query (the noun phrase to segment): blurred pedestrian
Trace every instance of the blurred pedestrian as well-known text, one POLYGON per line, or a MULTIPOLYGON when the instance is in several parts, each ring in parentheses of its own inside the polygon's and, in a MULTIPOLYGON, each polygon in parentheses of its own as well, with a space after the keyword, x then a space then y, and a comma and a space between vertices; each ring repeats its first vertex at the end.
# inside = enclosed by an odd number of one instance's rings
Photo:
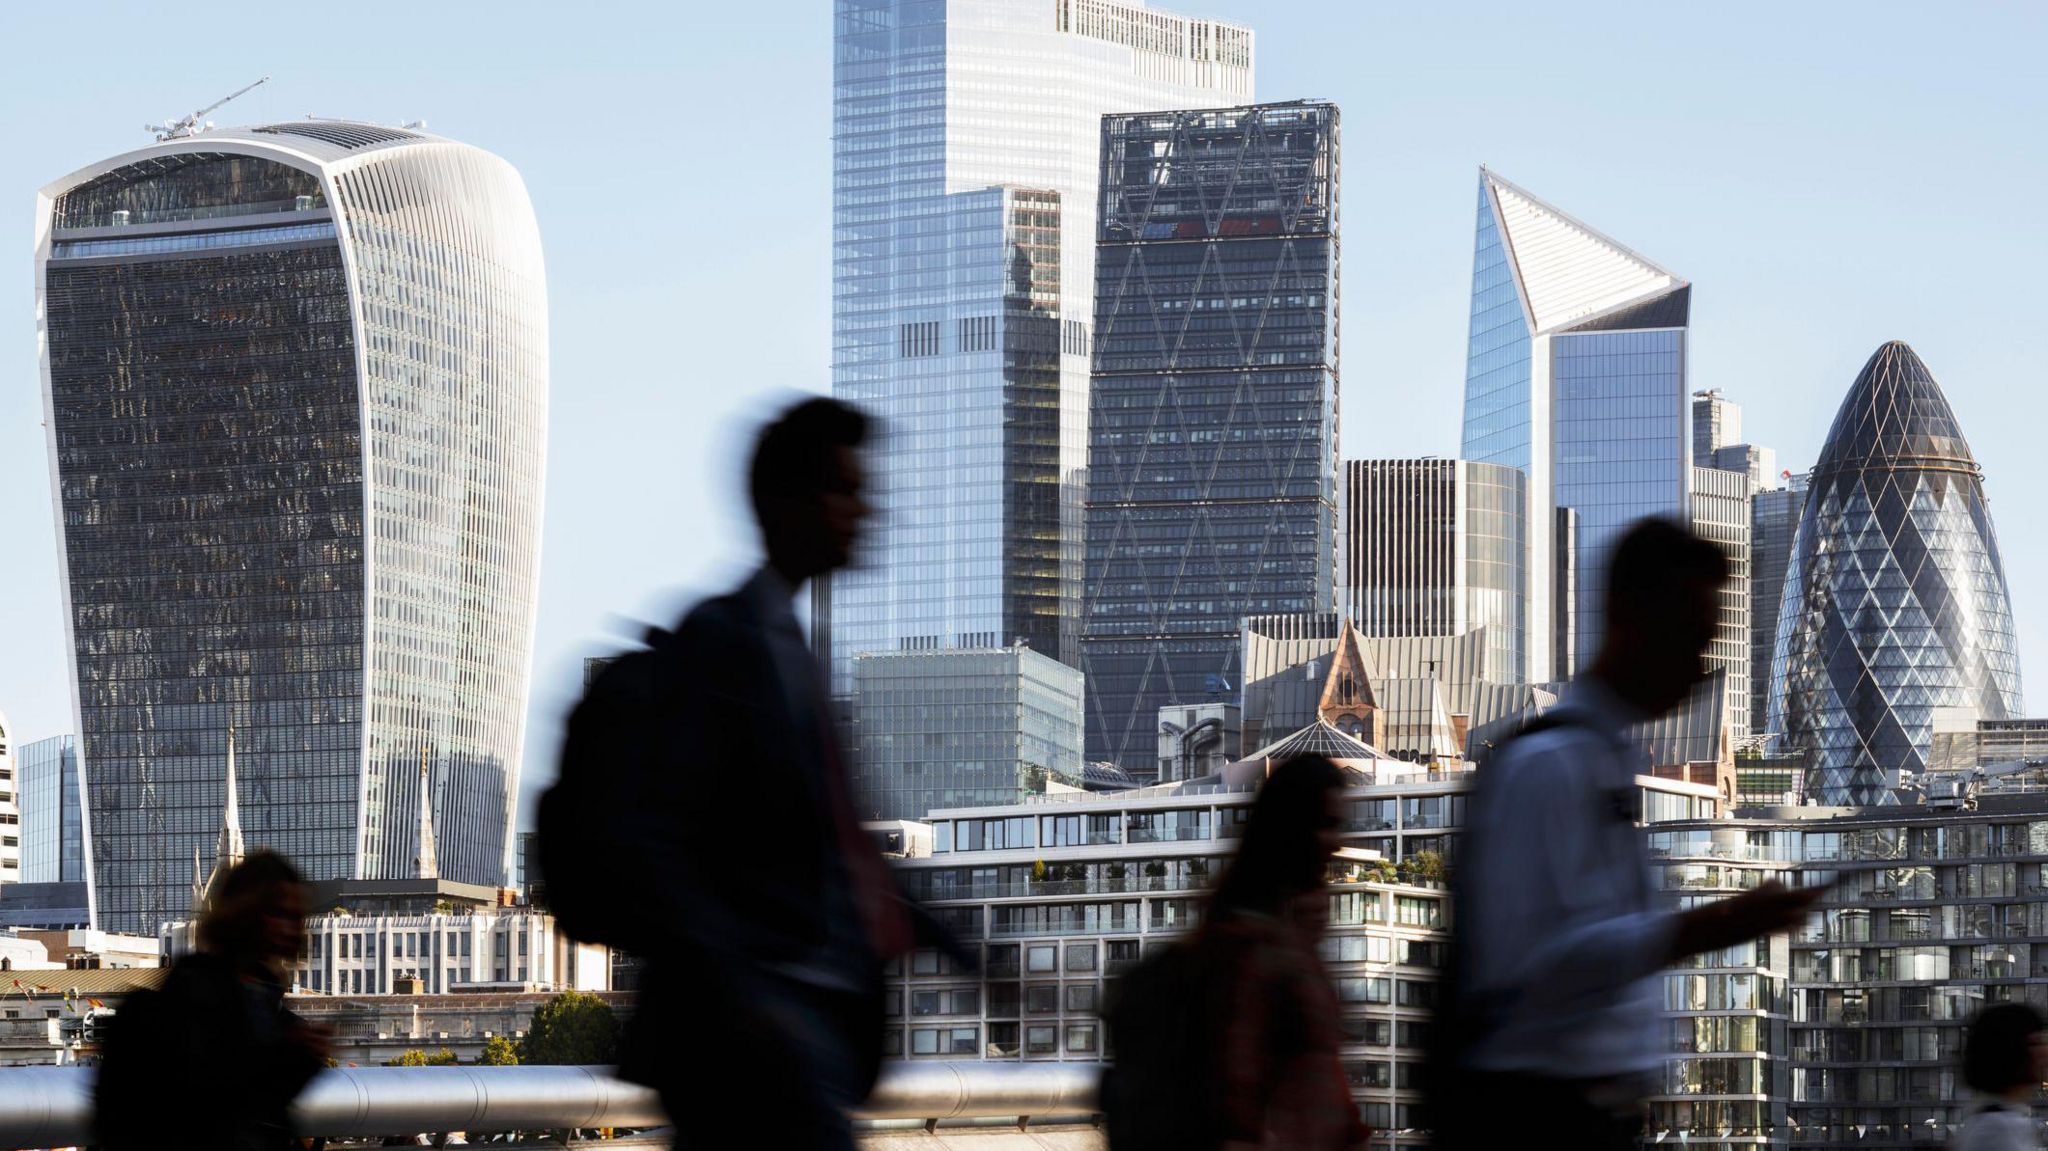
POLYGON ((2039 1125, 2033 1116, 2033 1103, 2044 1079, 2048 1079, 2048 1017, 2024 1001, 1986 1005, 1969 1022, 1963 1054, 1963 1078, 1979 1098, 1951 1146, 1956 1151, 2032 1151, 2040 1147, 2039 1125))
POLYGON ((855 407, 818 397, 790 407, 761 434, 752 456, 748 486, 767 558, 743 587, 697 605, 644 664, 660 721, 636 756, 651 763, 616 816, 618 882, 633 884, 635 911, 649 926, 642 996, 623 1048, 622 1075, 656 1088, 676 1125, 679 1146, 720 1148, 758 1142, 765 1122, 779 1147, 851 1149, 849 1110, 867 1097, 880 1068, 884 965, 919 943, 949 942, 909 902, 856 817, 845 758, 834 731, 824 675, 799 626, 792 602, 808 583, 848 564, 869 513, 861 454, 869 422, 855 407), (738 816, 749 811, 771 813, 768 824, 738 816))
POLYGON ((1608 568, 1602 644, 1592 666, 1567 689, 1560 704, 1503 745, 1480 767, 1454 869, 1453 955, 1429 1070, 1429 1119, 1439 1148, 1493 1147, 1525 1137, 1533 1124, 1554 1145, 1593 1149, 1633 1147, 1665 1050, 1660 971, 1681 958, 1734 945, 1801 922, 1823 889, 1790 889, 1773 881, 1730 899, 1685 911, 1672 910, 1656 893, 1641 823, 1639 776, 1650 766, 1631 729, 1676 707, 1706 675, 1702 657, 1715 632, 1727 563, 1720 550, 1671 520, 1647 519, 1634 524, 1617 543, 1608 568))
POLYGON ((98 1075, 95 1108, 99 1145, 114 1151, 143 1148, 218 1151, 282 1151, 293 1144, 287 1109, 328 1059, 327 1036, 283 1007, 288 973, 303 946, 304 884, 297 870, 277 853, 258 849, 220 877, 197 927, 198 949, 176 960, 160 989, 132 993, 113 1015, 98 1075))
POLYGON ((1340 1059, 1339 1000, 1317 950, 1331 914, 1325 883, 1329 861, 1342 843, 1344 771, 1322 756, 1303 756, 1280 764, 1265 781, 1252 805, 1238 852, 1221 876, 1199 930, 1125 978, 1109 1022, 1118 1054, 1103 1091, 1112 1151, 1246 1149, 1341 1151, 1365 1146, 1371 1134, 1361 1121, 1340 1059))

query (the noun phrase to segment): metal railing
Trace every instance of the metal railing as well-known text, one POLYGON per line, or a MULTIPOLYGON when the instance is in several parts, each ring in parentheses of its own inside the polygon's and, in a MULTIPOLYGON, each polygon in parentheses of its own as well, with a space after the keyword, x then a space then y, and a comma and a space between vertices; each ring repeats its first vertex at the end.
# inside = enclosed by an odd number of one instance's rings
MULTIPOLYGON (((301 1133, 335 1139, 452 1132, 553 1131, 600 1128, 653 1128, 668 1124, 653 1090, 616 1079, 605 1067, 453 1067, 329 1069, 316 1077, 294 1106, 294 1125, 301 1133)), ((890 1062, 859 1118, 877 1120, 1043 1119, 1088 1116, 1095 1110, 1099 1063, 1000 1063, 890 1062)), ((80 1147, 91 1142, 93 1069, 70 1066, 0 1068, 0 1148, 80 1147)))

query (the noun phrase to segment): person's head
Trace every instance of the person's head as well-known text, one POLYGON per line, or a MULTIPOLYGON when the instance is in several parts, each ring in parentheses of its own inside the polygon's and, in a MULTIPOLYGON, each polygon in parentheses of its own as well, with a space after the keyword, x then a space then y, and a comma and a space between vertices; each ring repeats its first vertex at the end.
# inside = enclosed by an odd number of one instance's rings
POLYGON ((1703 658, 1718 625, 1720 593, 1729 573, 1728 561, 1720 549, 1674 520, 1648 517, 1633 524, 1618 542, 1608 563, 1603 641, 1596 665, 1614 687, 1654 715, 1676 706, 1705 674, 1703 658))
POLYGON ((199 944, 204 950, 227 957, 244 966, 276 966, 289 963, 299 953, 304 933, 304 882, 299 872, 282 856, 267 850, 256 850, 230 869, 218 882, 198 926, 199 944))
POLYGON ((796 403, 767 426, 757 440, 749 468, 749 494, 771 566, 794 584, 848 564, 863 521, 872 511, 864 496, 864 474, 859 449, 869 436, 869 420, 860 410, 840 401, 819 397, 796 403))
POLYGON ((1977 1013, 1968 1026, 1963 1055, 1963 1074, 1968 1086, 1985 1095, 2002 1095, 2018 1089, 2035 1087, 2048 1077, 2048 1019, 2038 1009, 2021 1001, 1989 1005, 1977 1013))
POLYGON ((1253 800, 1238 851, 1219 883, 1213 905, 1216 911, 1239 910, 1282 914, 1294 898, 1322 887, 1329 861, 1340 845, 1343 826, 1342 794, 1346 781, 1344 772, 1325 756, 1309 755, 1289 759, 1274 769, 1253 800))

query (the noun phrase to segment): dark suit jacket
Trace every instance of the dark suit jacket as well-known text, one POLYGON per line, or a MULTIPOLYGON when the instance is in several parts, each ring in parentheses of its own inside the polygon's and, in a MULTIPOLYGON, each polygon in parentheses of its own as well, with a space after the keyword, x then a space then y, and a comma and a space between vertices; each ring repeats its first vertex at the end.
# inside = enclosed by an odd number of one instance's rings
MULTIPOLYGON (((794 993, 789 983, 768 973, 771 966, 810 959, 827 937, 826 890, 849 883, 827 786, 827 740, 833 739, 821 677, 812 707, 791 698, 778 671, 766 624, 746 589, 700 603, 658 647, 657 693, 666 714, 661 745, 641 760, 651 767, 621 814, 622 876, 644 885, 653 936, 640 1002, 622 1060, 624 1075, 669 1091, 717 1092, 727 1063, 775 1061, 765 1000, 794 993), (693 1047, 716 1059, 702 1062, 683 1053, 693 1047)), ((868 953, 854 958, 863 978, 844 1015, 849 1049, 860 1053, 862 1082, 871 1083, 879 1062, 881 961, 868 953)))

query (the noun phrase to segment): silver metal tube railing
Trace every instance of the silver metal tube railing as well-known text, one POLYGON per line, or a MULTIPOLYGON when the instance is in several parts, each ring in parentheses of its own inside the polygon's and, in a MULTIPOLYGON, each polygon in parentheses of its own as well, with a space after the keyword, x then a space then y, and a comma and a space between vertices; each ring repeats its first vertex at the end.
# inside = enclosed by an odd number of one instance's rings
MULTIPOLYGON (((328 1069, 315 1078, 294 1106, 295 1126, 304 1133, 339 1138, 449 1132, 540 1131, 611 1127, 658 1127, 668 1122, 652 1090, 618 1080, 604 1067, 455 1067, 328 1069)), ((1076 1116, 1093 1112, 1101 1065, 1086 1063, 890 1063, 860 1117, 870 1119, 949 1119, 1076 1116)), ((89 1143, 94 1070, 80 1067, 0 1067, 0 1148, 65 1147, 89 1143)))

